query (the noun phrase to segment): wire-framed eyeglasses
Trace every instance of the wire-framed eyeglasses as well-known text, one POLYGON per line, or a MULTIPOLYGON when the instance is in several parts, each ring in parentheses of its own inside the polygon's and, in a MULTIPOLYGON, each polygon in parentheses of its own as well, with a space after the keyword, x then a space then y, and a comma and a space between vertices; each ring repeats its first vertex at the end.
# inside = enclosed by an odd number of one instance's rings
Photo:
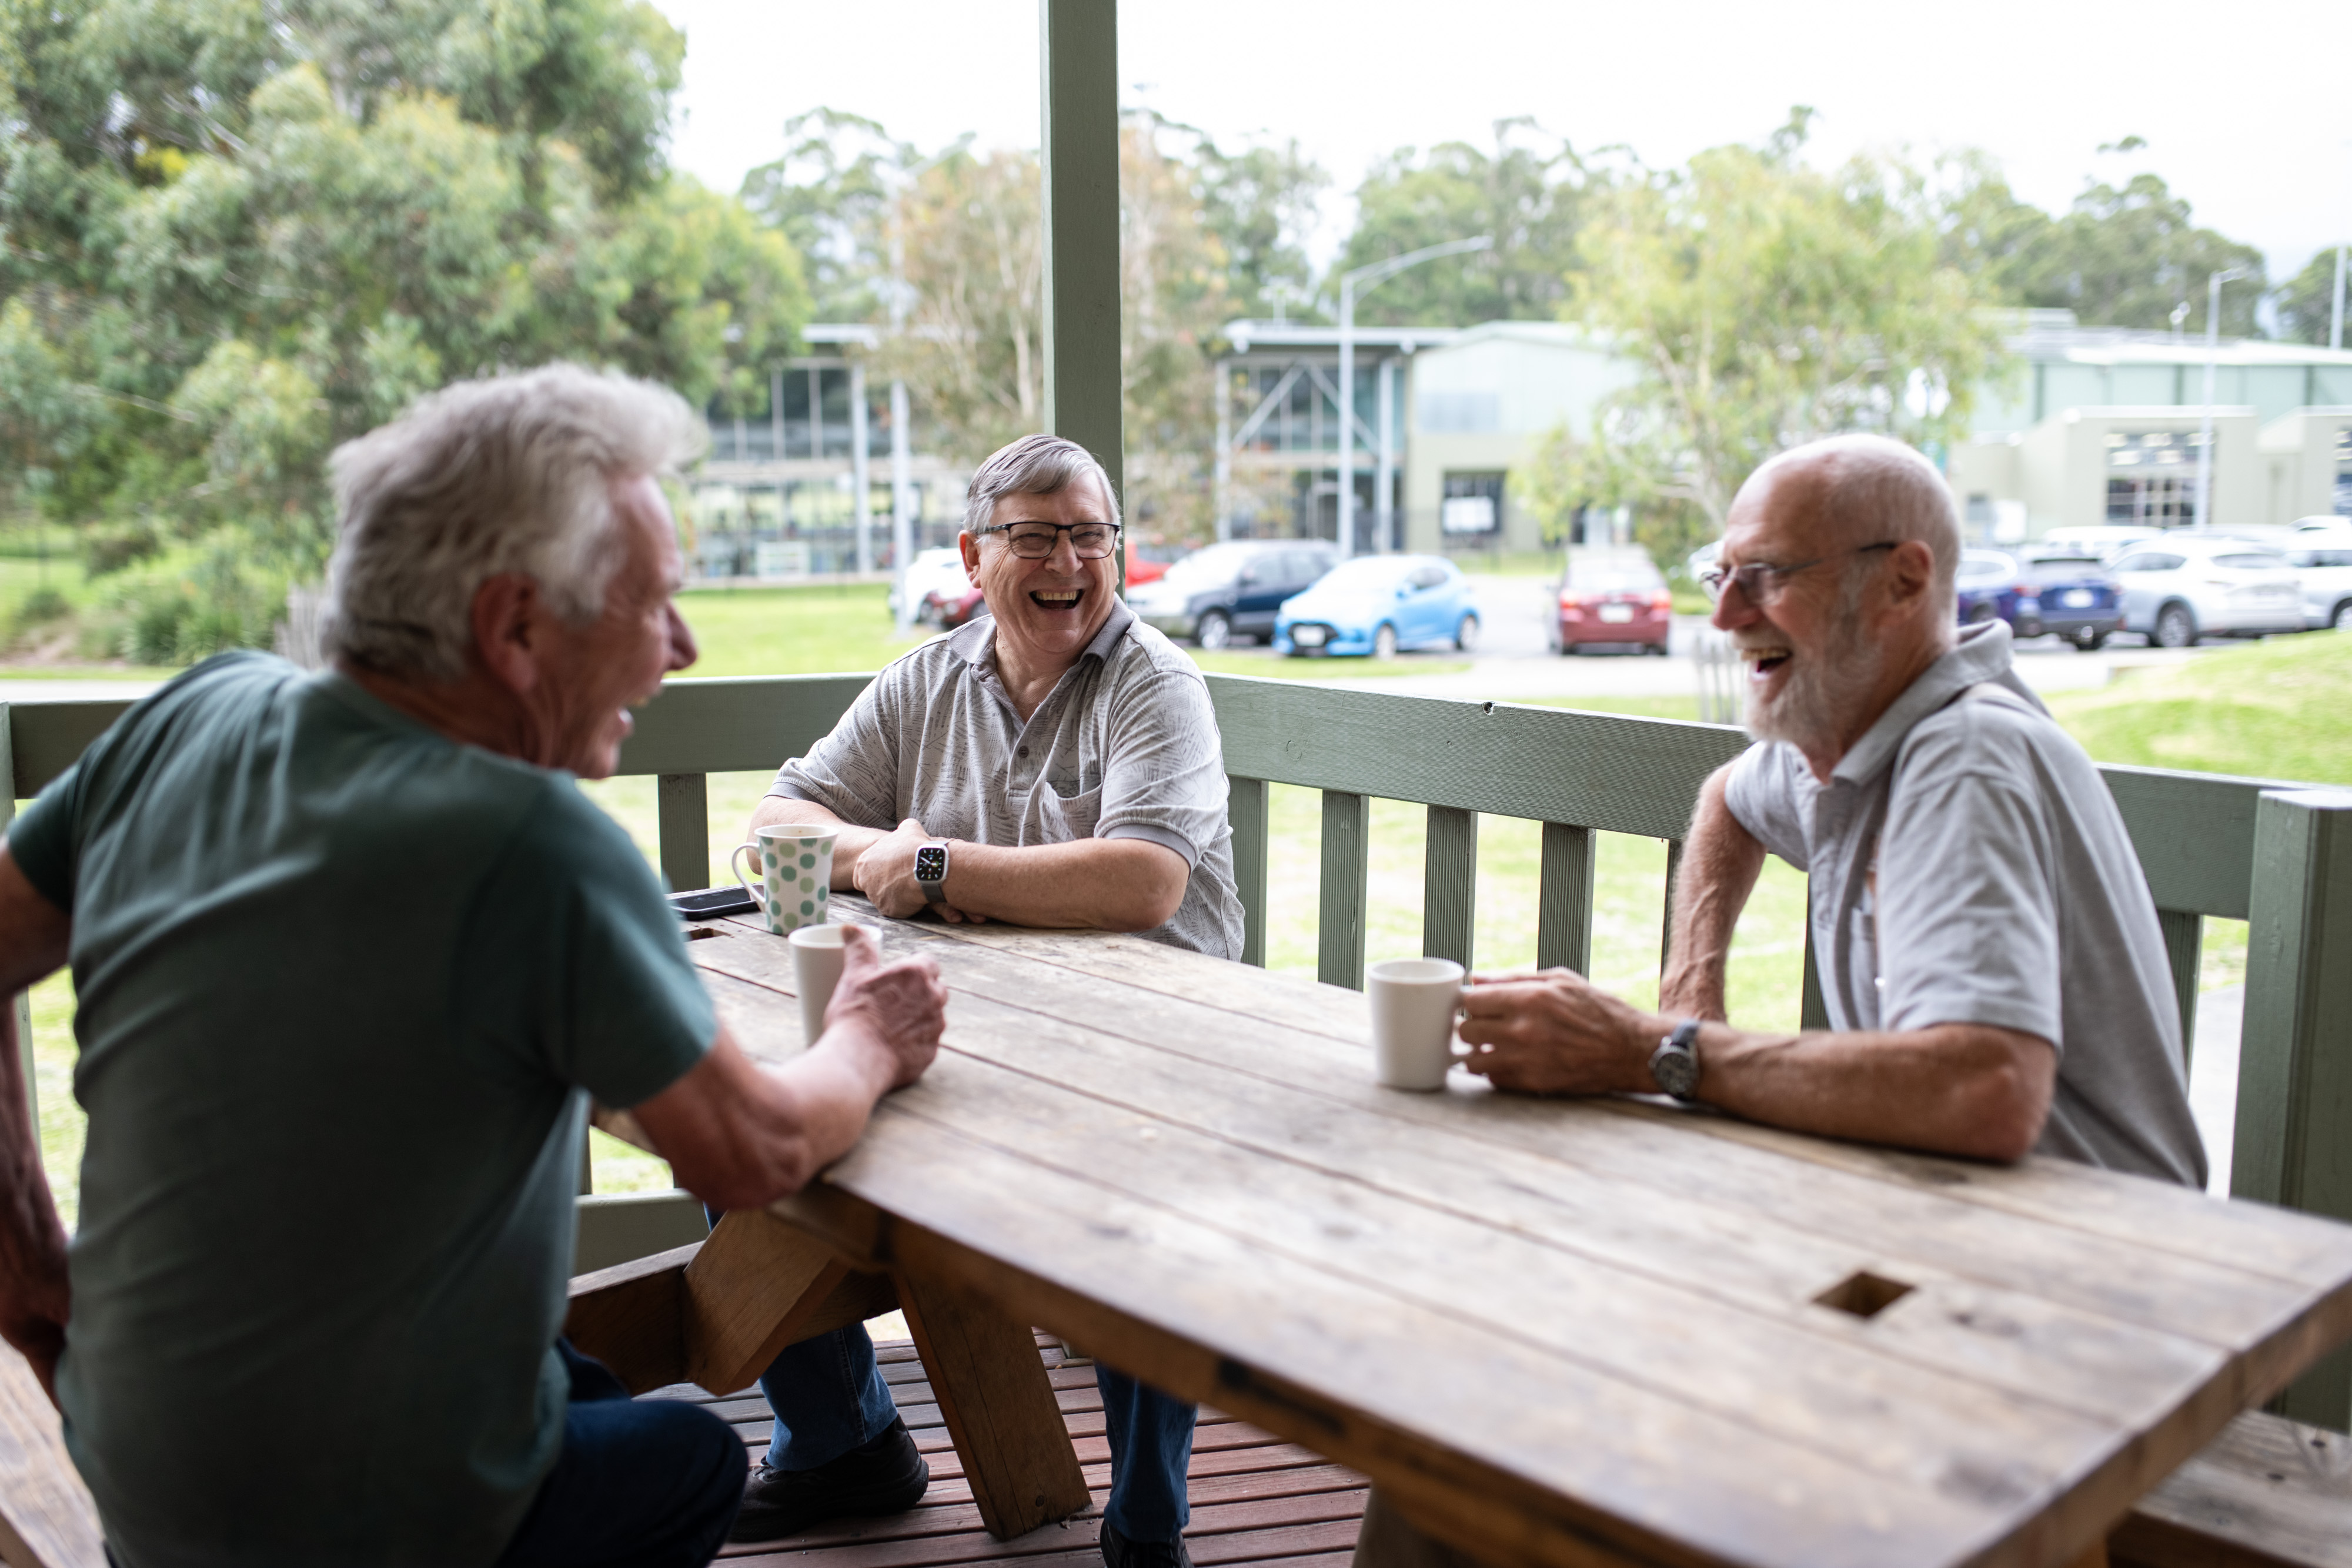
POLYGON ((1068 533, 1074 553, 1080 559, 1100 559, 1111 555, 1120 533, 1120 525, 1094 522, 1067 525, 1026 521, 1009 524, 985 526, 974 531, 978 535, 1003 534, 1013 555, 1024 559, 1043 559, 1055 553, 1060 534, 1068 533))
POLYGON ((1894 549, 1902 541, 1888 540, 1833 552, 1812 559, 1786 565, 1754 563, 1728 569, 1717 564, 1711 564, 1697 574, 1698 582, 1711 601, 1720 601, 1728 585, 1736 583, 1748 601, 1761 610, 1779 599, 1789 579, 1828 561, 1848 556, 1894 549))

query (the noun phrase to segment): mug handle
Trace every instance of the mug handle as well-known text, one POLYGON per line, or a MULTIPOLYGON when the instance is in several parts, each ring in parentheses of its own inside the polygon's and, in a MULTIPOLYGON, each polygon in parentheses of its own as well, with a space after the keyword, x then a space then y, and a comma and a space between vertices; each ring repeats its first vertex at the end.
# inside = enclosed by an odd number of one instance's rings
POLYGON ((739 858, 745 851, 759 852, 759 844, 748 841, 737 846, 730 857, 730 865, 738 881, 764 915, 767 910, 767 901, 764 894, 763 879, 758 883, 746 880, 739 858))

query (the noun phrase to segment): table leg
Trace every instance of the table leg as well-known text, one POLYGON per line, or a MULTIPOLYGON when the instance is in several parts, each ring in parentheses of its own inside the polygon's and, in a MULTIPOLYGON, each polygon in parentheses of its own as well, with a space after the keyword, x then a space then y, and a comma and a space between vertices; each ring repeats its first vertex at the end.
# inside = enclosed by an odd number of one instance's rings
POLYGON ((1030 1329, 961 1284, 900 1271, 897 1276, 898 1296, 986 1528, 1003 1541, 1085 1510, 1092 1500, 1030 1329))

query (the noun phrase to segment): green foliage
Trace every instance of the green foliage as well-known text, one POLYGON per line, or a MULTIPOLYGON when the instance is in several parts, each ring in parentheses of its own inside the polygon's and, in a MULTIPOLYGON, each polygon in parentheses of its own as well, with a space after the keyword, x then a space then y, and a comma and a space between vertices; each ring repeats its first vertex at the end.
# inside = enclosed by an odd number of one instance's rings
POLYGON ((2277 311, 2283 336, 2288 340, 2320 346, 2328 346, 2334 321, 2337 257, 2337 249, 2332 246, 2319 251, 2306 267, 2281 288, 2277 296, 2277 311))
POLYGON ((285 583, 315 575, 331 541, 326 454, 447 380, 562 358, 615 366, 670 383, 693 401, 761 384, 810 308, 797 258, 783 237, 664 165, 661 150, 684 42, 646 0, 0 0, 0 512, 33 511, 83 529, 92 569, 165 572, 118 590, 112 610, 142 658, 267 640, 285 583))
POLYGON ((1492 153, 1463 142, 1444 142, 1422 152, 1406 147, 1373 166, 1358 190, 1359 222, 1334 271, 1349 270, 1436 244, 1484 235, 1495 236, 1493 249, 1410 270, 1383 283, 1357 305, 1357 318, 1362 324, 1469 326, 1490 319, 1552 319, 1568 296, 1568 274, 1580 264, 1575 241, 1587 212, 1585 167, 1564 141, 1551 141, 1529 118, 1497 120, 1492 153))
POLYGON ((1721 526, 1737 486, 1771 454, 1825 434, 1876 430, 1930 448, 1966 429, 1973 390, 2000 365, 2000 342, 1972 279, 1940 256, 1939 211, 1925 180, 1901 164, 1860 159, 1828 175, 1796 162, 1807 110, 1762 147, 1727 146, 1699 153, 1684 169, 1634 172, 1584 194, 1589 212, 1563 315, 1616 346, 1637 368, 1633 384, 1602 402, 1590 431, 1555 431, 1522 479, 1521 496, 1557 538, 1576 505, 1631 503, 1641 509, 1643 536, 1667 561, 1721 526))

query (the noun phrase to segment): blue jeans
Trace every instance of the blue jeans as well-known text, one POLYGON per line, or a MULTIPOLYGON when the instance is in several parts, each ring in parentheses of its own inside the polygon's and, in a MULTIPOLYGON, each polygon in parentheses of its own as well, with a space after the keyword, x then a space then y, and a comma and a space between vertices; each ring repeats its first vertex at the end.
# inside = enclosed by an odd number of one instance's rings
MULTIPOLYGON (((878 1369, 871 1340, 862 1324, 853 1324, 786 1347, 760 1377, 759 1385, 776 1420, 764 1462, 779 1470, 815 1469, 880 1435, 897 1416, 896 1404, 878 1369)), ((714 1230, 723 1215, 706 1207, 707 1216, 714 1230)))
POLYGON ((667 1400, 635 1401, 605 1367, 559 1340, 557 1347, 572 1375, 562 1451, 499 1562, 499 1568, 704 1568, 717 1553, 741 1502, 746 1469, 742 1444, 730 1425, 701 1406, 667 1400))
POLYGON ((1174 1542, 1189 1521, 1187 1479, 1197 1407, 1134 1380, 1097 1361, 1096 1380, 1102 1395, 1112 1463, 1112 1489, 1103 1515, 1105 1521, 1130 1542, 1174 1542))

